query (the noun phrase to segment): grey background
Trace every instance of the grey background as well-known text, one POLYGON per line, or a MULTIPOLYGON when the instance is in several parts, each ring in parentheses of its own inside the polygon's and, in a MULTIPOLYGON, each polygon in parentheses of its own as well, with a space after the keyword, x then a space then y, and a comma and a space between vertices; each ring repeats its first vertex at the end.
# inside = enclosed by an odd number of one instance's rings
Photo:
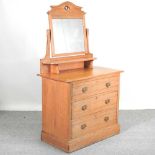
MULTIPOLYGON (((154 148, 155 140, 155 110, 120 110, 119 120, 121 127, 121 133, 105 140, 101 141, 69 154, 71 155, 127 155, 155 155, 155 146, 154 148)), ((8 112, 2 111, 4 112, 0 112, 0 154, 11 155, 53 155, 66 155, 68 154, 52 146, 40 141, 41 125, 41 112, 8 112)))

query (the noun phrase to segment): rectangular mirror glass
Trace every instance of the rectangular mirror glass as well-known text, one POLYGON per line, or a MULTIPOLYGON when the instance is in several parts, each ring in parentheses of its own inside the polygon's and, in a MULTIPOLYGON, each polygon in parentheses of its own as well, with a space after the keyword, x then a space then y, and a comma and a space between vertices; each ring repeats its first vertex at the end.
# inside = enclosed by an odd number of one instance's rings
POLYGON ((70 53, 79 52, 83 52, 85 51, 84 46, 84 36, 83 23, 82 19, 52 19, 53 33, 54 46, 54 50, 55 54, 70 53))

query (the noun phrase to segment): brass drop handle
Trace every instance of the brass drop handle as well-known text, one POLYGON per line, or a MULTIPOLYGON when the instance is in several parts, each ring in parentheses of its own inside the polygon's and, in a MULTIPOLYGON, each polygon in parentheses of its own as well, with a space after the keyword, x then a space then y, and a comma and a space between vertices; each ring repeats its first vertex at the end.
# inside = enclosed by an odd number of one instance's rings
POLYGON ((110 103, 110 99, 106 99, 105 101, 105 105, 106 104, 110 103))
POLYGON ((86 124, 82 124, 81 127, 82 130, 86 128, 88 126, 86 124))
POLYGON ((106 123, 109 119, 109 117, 107 115, 105 118, 104 116, 104 120, 106 123))
POLYGON ((89 89, 87 87, 83 87, 82 90, 83 94, 84 93, 89 89))
POLYGON ((84 105, 80 108, 84 111, 87 109, 87 105, 84 105))
POLYGON ((107 81, 106 86, 108 89, 111 85, 111 83, 109 82, 108 83, 107 81))

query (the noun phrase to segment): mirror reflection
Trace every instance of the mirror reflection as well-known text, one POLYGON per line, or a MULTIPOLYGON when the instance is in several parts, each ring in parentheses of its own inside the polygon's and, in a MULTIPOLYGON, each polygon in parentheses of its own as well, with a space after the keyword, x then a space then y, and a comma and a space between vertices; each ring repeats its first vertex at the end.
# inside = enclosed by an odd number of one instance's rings
POLYGON ((83 24, 82 19, 53 19, 52 22, 53 30, 54 48, 55 54, 67 53, 78 52, 84 52, 84 39, 83 24))

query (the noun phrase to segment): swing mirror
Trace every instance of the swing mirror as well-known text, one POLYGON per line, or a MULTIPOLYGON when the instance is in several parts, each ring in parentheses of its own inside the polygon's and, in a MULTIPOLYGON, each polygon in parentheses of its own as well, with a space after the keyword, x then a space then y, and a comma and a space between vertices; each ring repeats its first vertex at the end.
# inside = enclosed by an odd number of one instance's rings
POLYGON ((84 37, 83 24, 82 19, 53 19, 52 22, 53 34, 54 52, 57 56, 57 54, 70 53, 75 53, 75 54, 80 52, 80 53, 85 51, 84 46, 84 37))
POLYGON ((85 25, 85 21, 84 17, 85 13, 81 10, 81 7, 77 6, 70 2, 65 2, 60 5, 56 6, 51 6, 52 9, 48 12, 49 20, 49 24, 51 32, 51 56, 53 57, 73 55, 85 55, 88 51, 87 37, 85 25))

